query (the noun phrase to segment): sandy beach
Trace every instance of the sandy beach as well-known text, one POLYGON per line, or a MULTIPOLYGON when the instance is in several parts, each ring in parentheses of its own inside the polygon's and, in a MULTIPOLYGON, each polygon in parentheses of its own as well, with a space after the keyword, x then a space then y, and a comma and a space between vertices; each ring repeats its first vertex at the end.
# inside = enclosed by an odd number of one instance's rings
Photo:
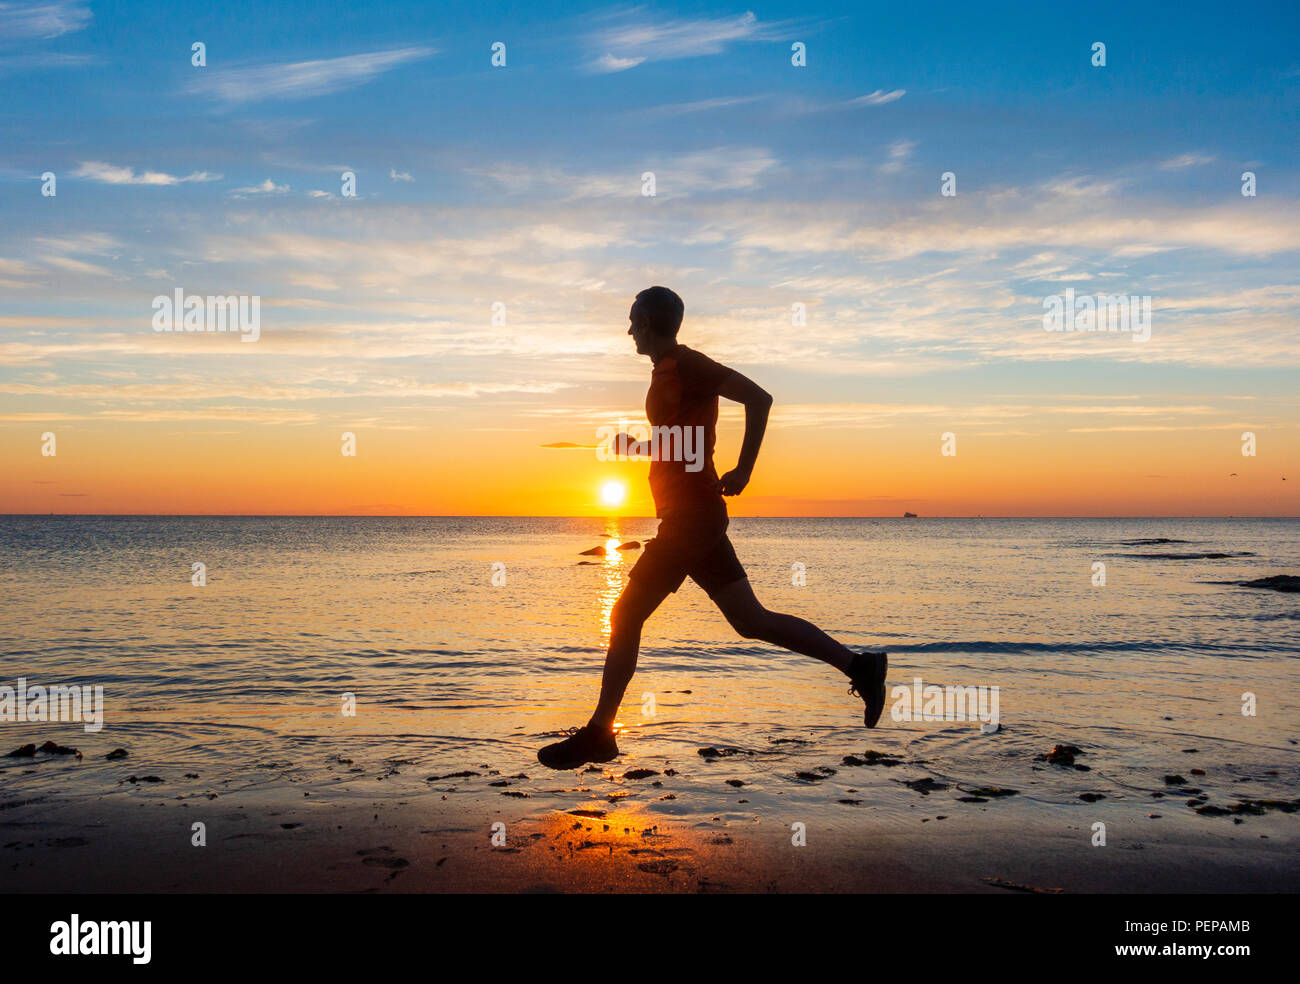
MULTIPOLYGON (((461 775, 426 778, 410 796, 389 791, 404 778, 421 772, 417 762, 385 762, 341 793, 333 783, 273 782, 232 792, 199 776, 130 782, 127 775, 109 796, 15 798, 16 782, 7 782, 0 810, 6 889, 18 892, 1043 892, 1294 892, 1300 867, 1296 850, 1300 801, 1250 796, 1278 781, 1269 775, 1223 783, 1221 765, 1189 753, 1184 760, 1210 766, 1191 786, 1123 789, 1079 774, 1078 787, 1108 790, 1094 801, 1058 795, 1060 766, 1035 762, 1015 793, 964 782, 939 782, 907 764, 824 766, 825 779, 772 772, 757 778, 748 754, 562 773, 509 776, 481 764, 461 775), (696 810, 704 799, 719 805, 716 815, 675 817, 671 807, 681 796, 696 810), (206 846, 194 846, 194 823, 203 823, 206 846), (1095 845, 1097 823, 1105 824, 1106 845, 1095 845)), ((40 770, 77 770, 78 762, 69 757, 40 764, 40 770)))

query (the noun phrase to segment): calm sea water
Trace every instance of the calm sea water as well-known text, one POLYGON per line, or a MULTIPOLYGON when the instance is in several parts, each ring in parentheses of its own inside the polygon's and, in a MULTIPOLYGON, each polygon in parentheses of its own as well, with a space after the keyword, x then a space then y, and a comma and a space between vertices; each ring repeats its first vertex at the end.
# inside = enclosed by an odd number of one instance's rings
MULTIPOLYGON (((307 782, 345 795, 417 794, 432 775, 485 767, 540 776, 534 753, 555 729, 584 723, 596 695, 611 608, 638 550, 579 567, 580 551, 609 540, 647 539, 654 520, 457 518, 0 517, 0 685, 78 683, 105 687, 105 728, 95 735, 71 724, 0 723, 5 749, 52 738, 84 750, 80 763, 0 758, 0 778, 8 792, 133 796, 125 774, 199 775, 231 787, 276 789, 307 782), (194 563, 206 565, 206 586, 191 585, 194 563), (356 716, 340 713, 344 693, 356 695, 356 716), (131 751, 126 762, 103 761, 116 746, 131 751), (496 563, 504 564, 505 584, 492 584, 496 563)), ((682 814, 719 809, 718 776, 745 775, 753 805, 769 795, 823 797, 887 780, 857 776, 776 789, 785 778, 870 746, 923 760, 928 774, 957 781, 1028 785, 1041 798, 1076 796, 1077 777, 1043 772, 1033 758, 1063 740, 1085 747, 1097 767, 1087 781, 1116 794, 1158 786, 1191 744, 1252 796, 1297 783, 1299 597, 1223 583, 1300 570, 1300 520, 977 520, 737 519, 730 532, 758 595, 769 607, 806 616, 848 645, 881 645, 891 651, 891 682, 998 686, 1003 731, 985 736, 971 723, 893 722, 869 734, 843 677, 816 661, 739 639, 690 581, 647 624, 639 669, 623 708, 625 762, 699 764, 698 747, 726 745, 753 753, 716 763, 708 787, 651 808, 682 814), (1245 693, 1255 694, 1255 714, 1241 714, 1245 693), (1105 564, 1105 586, 1093 585, 1096 562, 1105 564), (806 584, 791 583, 797 563, 804 565, 806 584)))

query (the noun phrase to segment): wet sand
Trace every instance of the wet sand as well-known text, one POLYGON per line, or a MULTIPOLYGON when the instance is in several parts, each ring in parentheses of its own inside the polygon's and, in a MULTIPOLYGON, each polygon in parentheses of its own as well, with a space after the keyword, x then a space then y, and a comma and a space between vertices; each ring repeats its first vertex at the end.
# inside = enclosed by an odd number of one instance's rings
POLYGON ((864 789, 861 803, 750 803, 742 786, 717 815, 674 818, 652 808, 709 776, 712 765, 703 759, 690 775, 628 777, 622 767, 510 779, 483 773, 428 781, 415 795, 363 795, 277 784, 231 793, 214 793, 197 777, 183 794, 163 783, 126 783, 126 790, 96 799, 45 794, 25 801, 8 782, 0 800, 0 863, 8 892, 1002 892, 1033 889, 1069 892, 1287 892, 1297 887, 1297 814, 1270 809, 1238 816, 1198 814, 1180 798, 1143 796, 1062 804, 1012 796, 962 803, 960 788, 907 787, 903 778, 864 789), (191 846, 194 822, 205 824, 207 847, 191 846), (792 823, 805 822, 806 846, 793 846, 792 823), (1106 824, 1107 846, 1092 846, 1096 822, 1106 824))

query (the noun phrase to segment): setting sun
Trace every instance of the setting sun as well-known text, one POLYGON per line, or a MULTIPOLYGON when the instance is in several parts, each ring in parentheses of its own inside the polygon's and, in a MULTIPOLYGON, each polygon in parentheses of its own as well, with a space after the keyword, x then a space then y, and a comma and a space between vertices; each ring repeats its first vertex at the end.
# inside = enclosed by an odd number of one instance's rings
POLYGON ((600 491, 600 498, 603 505, 610 506, 619 506, 625 501, 627 493, 626 485, 622 482, 615 480, 610 480, 603 484, 600 491))

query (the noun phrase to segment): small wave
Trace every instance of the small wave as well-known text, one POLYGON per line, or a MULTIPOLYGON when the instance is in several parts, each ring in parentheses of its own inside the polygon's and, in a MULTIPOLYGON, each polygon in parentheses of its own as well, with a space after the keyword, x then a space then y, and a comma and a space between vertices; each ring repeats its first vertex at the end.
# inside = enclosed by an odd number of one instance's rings
POLYGON ((1118 541, 1119 545, 1134 546, 1141 546, 1167 544, 1183 544, 1192 542, 1187 540, 1159 537, 1154 538, 1142 538, 1118 541))
POLYGON ((1011 655, 1085 653, 1097 653, 1154 654, 1162 651, 1185 652, 1190 650, 1229 655, 1221 646, 1186 642, 1145 640, 1070 642, 1049 642, 972 640, 966 641, 905 644, 890 644, 890 653, 961 653, 1011 655))
POLYGON ((1143 559, 1186 560, 1221 559, 1229 559, 1239 557, 1252 557, 1257 555, 1251 552, 1207 552, 1203 553, 1129 553, 1112 555, 1126 558, 1143 559))

